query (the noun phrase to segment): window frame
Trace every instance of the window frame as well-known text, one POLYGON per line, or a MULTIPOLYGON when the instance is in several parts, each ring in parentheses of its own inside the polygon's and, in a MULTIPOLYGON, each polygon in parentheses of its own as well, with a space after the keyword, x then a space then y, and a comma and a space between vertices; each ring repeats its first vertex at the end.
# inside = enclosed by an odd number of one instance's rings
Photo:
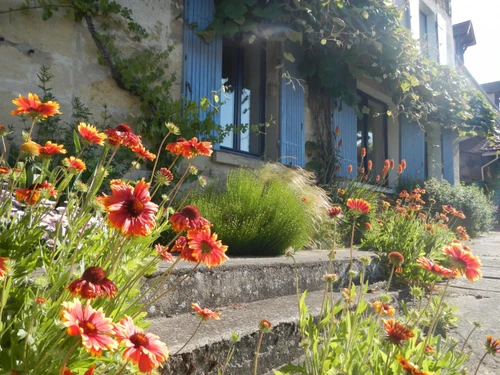
MULTIPOLYGON (((237 126, 241 126, 241 107, 242 103, 241 96, 243 90, 245 53, 243 43, 246 43, 240 33, 233 38, 223 37, 223 44, 222 53, 224 54, 224 43, 231 43, 234 51, 234 58, 235 68, 233 72, 234 92, 233 125, 237 126)), ((259 102, 258 124, 265 124, 266 84, 266 51, 265 44, 259 44, 259 77, 258 104, 259 102)), ((247 151, 241 149, 241 132, 233 131, 233 148, 220 144, 220 150, 229 153, 242 154, 253 157, 260 157, 264 154, 265 148, 264 125, 259 127, 258 142, 258 153, 254 153, 247 151)), ((246 131, 251 132, 251 128, 246 131)), ((222 93, 222 101, 224 94, 222 93)), ((249 126, 253 125, 250 122, 249 126)), ((224 62, 224 55, 222 58, 224 62)))

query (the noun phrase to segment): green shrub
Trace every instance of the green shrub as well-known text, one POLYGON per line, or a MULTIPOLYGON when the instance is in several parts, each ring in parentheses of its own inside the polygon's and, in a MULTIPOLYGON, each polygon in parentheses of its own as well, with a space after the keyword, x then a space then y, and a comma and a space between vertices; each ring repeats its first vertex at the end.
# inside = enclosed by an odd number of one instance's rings
POLYGON ((458 221, 455 225, 461 225, 466 227, 468 233, 472 236, 476 236, 482 232, 491 230, 495 221, 495 217, 497 209, 492 199, 492 193, 487 195, 477 186, 458 185, 452 186, 446 181, 439 182, 433 179, 425 182, 424 186, 427 192, 428 197, 436 200, 436 207, 440 208, 442 205, 451 204, 455 209, 463 211, 466 217, 465 220, 458 221))
POLYGON ((304 206, 305 204, 289 186, 286 182, 276 179, 263 182, 255 171, 239 169, 230 172, 224 186, 215 183, 208 186, 205 191, 194 194, 190 199, 189 203, 197 206, 204 217, 211 221, 215 230, 229 247, 228 255, 236 255, 275 256, 283 254, 288 247, 300 248, 307 243, 312 229, 312 220, 304 206))

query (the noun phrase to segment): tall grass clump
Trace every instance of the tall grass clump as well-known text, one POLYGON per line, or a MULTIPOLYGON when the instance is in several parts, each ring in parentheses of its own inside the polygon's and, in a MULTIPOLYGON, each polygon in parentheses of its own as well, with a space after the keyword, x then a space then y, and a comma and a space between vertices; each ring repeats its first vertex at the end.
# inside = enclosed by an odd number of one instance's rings
POLYGON ((304 246, 308 241, 313 225, 311 216, 305 208, 305 203, 290 187, 287 182, 280 179, 260 178, 257 172, 243 169, 230 171, 224 184, 216 183, 211 184, 202 192, 194 193, 190 199, 190 204, 197 206, 211 222, 229 247, 228 254, 235 255, 273 256, 282 255, 289 246, 298 249, 304 246))

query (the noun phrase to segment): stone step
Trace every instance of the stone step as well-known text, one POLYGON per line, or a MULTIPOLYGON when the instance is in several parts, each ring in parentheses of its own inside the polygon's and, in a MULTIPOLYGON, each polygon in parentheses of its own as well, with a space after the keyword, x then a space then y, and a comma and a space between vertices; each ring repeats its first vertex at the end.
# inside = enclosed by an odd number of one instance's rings
MULTIPOLYGON (((293 261, 285 256, 268 258, 231 258, 223 266, 207 269, 203 264, 187 279, 178 287, 148 307, 148 317, 167 317, 191 311, 191 303, 196 302, 203 306, 217 307, 237 305, 295 294, 295 280, 296 274, 293 261)), ((323 276, 327 272, 329 251, 303 251, 296 253, 295 258, 297 264, 300 290, 306 290, 313 291, 322 289, 324 284, 323 276)), ((358 271, 361 267, 360 257, 368 257, 373 259, 367 270, 367 279, 371 282, 381 280, 385 271, 385 266, 378 262, 374 253, 362 251, 353 251, 354 263, 354 269, 358 271)), ((341 284, 345 285, 348 281, 348 274, 350 260, 349 249, 337 250, 337 255, 332 264, 331 273, 337 273, 341 278, 341 284)), ((194 264, 181 261, 176 266, 158 295, 177 283, 192 270, 194 264)), ((158 281, 169 267, 169 263, 163 263, 158 271, 147 279, 144 291, 158 281)))
MULTIPOLYGON (((200 318, 193 313, 181 314, 170 318, 160 317, 152 319, 148 331, 155 333, 168 344, 171 356, 160 373, 164 375, 216 375, 223 365, 232 344, 231 335, 236 332, 241 338, 235 345, 235 351, 226 371, 226 375, 253 375, 253 367, 256 347, 259 335, 258 324, 263 319, 269 320, 273 326, 272 332, 264 334, 259 356, 258 375, 272 374, 272 370, 301 357, 300 338, 298 327, 298 307, 296 295, 290 295, 246 303, 236 304, 219 309, 222 318, 218 321, 211 320, 203 322, 192 341, 182 348, 197 327, 200 318)), ((308 292, 306 300, 310 314, 318 317, 323 298, 323 291, 308 292)), ((373 301, 383 290, 385 283, 377 283, 370 286, 374 294, 369 294, 367 298, 373 301)), ((336 299, 341 294, 336 293, 336 299)))

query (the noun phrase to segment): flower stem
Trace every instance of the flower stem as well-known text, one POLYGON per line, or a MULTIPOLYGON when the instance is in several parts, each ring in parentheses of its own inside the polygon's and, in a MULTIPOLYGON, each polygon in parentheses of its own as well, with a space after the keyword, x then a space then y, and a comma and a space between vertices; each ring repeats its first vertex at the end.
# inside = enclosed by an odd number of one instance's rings
POLYGON ((461 352, 463 352, 468 341, 474 331, 475 331, 477 327, 475 324, 473 328, 470 332, 468 336, 467 336, 461 349, 461 352))
POLYGON ((475 372, 474 375, 477 375, 480 367, 486 356, 487 356, 488 352, 487 352, 482 356, 481 360, 480 360, 475 372))
POLYGON ((258 362, 258 358, 262 341, 264 333, 264 331, 261 331, 258 341, 256 350, 255 354, 254 367, 254 375, 257 375, 258 362))
POLYGON ((66 368, 66 366, 71 355, 76 347, 78 343, 78 341, 75 341, 75 342, 70 348, 65 358, 64 359, 63 364, 60 370, 60 375, 63 375, 66 368))
POLYGON ((163 145, 166 140, 171 133, 170 130, 165 137, 163 139, 160 145, 157 153, 156 158, 153 169, 152 168, 151 177, 149 183, 150 184, 152 183, 159 158, 161 152, 163 147, 163 145))
POLYGON ((391 347, 389 347, 389 352, 388 350, 386 362, 385 364, 384 375, 387 375, 388 373, 389 366, 390 360, 390 359, 392 355, 391 347))
POLYGON ((390 276, 388 281, 386 290, 386 294, 388 294, 390 286, 394 272, 395 266, 393 263, 391 270, 390 276))
MULTIPOLYGON (((349 272, 353 270, 353 249, 354 237, 355 229, 356 217, 354 217, 352 225, 352 230, 350 246, 350 265, 349 272)), ((349 280, 349 285, 348 289, 350 290, 351 289, 352 281, 352 275, 350 275, 349 280)))
POLYGON ((179 353, 182 349, 184 349, 193 338, 201 326, 203 319, 200 319, 200 321, 195 330, 189 338, 180 349, 179 349, 173 354, 175 355, 179 353))
POLYGON ((128 363, 126 362, 116 375, 121 375, 125 369, 128 363))

